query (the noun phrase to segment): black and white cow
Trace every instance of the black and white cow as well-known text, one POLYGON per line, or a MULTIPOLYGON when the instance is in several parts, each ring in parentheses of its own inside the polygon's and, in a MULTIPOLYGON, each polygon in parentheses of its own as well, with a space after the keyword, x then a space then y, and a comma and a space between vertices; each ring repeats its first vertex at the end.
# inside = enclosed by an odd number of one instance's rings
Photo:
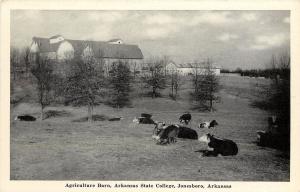
POLYGON ((155 124, 155 122, 152 118, 152 115, 151 114, 143 113, 142 113, 140 117, 136 117, 133 119, 133 123, 142 124, 155 124))
POLYGON ((215 120, 210 121, 212 122, 203 122, 198 125, 198 128, 202 129, 203 128, 208 128, 209 129, 214 127, 218 125, 217 121, 215 120))
POLYGON ((163 144, 172 143, 176 142, 176 138, 195 139, 195 140, 198 139, 198 135, 196 131, 190 128, 184 127, 176 124, 166 125, 166 124, 162 122, 157 122, 155 128, 154 127, 152 138, 156 140, 157 142, 157 144, 163 144))
POLYGON ((142 124, 155 124, 155 121, 154 120, 150 118, 151 119, 144 117, 136 117, 133 119, 133 123, 142 124))
POLYGON ((238 149, 237 145, 234 141, 226 139, 222 139, 210 134, 206 134, 199 138, 199 141, 204 142, 208 144, 208 147, 212 150, 206 150, 203 152, 203 156, 217 156, 220 154, 223 156, 230 156, 237 155, 238 151, 238 149))
POLYGON ((188 125, 191 120, 192 117, 190 113, 186 113, 182 115, 181 115, 179 119, 180 123, 184 123, 184 124, 188 125))
POLYGON ((178 138, 189 139, 196 140, 198 139, 198 135, 196 131, 190 128, 177 125, 179 127, 178 138))
POLYGON ((268 128, 266 131, 262 130, 260 130, 256 131, 257 135, 257 144, 260 146, 278 146, 278 144, 283 143, 282 141, 278 141, 279 138, 286 138, 284 134, 283 135, 280 129, 282 127, 288 127, 287 125, 283 125, 283 123, 282 119, 281 119, 276 116, 271 116, 269 117, 268 118, 268 128))
POLYGON ((32 116, 28 115, 19 115, 15 117, 15 120, 24 121, 36 121, 36 118, 32 116))
POLYGON ((166 126, 162 125, 164 126, 160 129, 158 129, 158 127, 155 128, 153 132, 152 138, 154 138, 157 142, 157 144, 164 144, 175 143, 178 135, 179 130, 177 126, 173 125, 166 126))
POLYGON ((147 118, 150 119, 152 118, 152 115, 147 113, 141 113, 141 117, 147 118))

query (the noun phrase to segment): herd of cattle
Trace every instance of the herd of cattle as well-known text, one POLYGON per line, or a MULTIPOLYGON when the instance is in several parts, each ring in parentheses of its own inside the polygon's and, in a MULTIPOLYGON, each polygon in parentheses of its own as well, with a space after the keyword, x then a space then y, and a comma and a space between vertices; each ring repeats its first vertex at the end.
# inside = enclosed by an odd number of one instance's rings
MULTIPOLYGON (((207 149, 202 151, 204 156, 217 156, 220 154, 224 156, 235 155, 238 153, 238 148, 236 143, 231 140, 225 139, 220 138, 208 133, 200 137, 199 137, 197 133, 194 129, 184 126, 189 124, 192 118, 191 113, 186 113, 179 117, 179 124, 167 124, 164 122, 158 122, 151 119, 152 115, 143 113, 142 112, 141 117, 133 119, 133 123, 146 124, 154 124, 155 126, 152 136, 153 139, 156 140, 157 144, 168 144, 176 142, 177 138, 197 140, 207 143, 207 149)), ((198 125, 198 128, 203 129, 209 129, 213 128, 218 125, 217 120, 213 120, 209 122, 203 122, 198 125)))
MULTIPOLYGON (((202 151, 204 156, 217 156, 220 154, 224 156, 232 155, 236 155, 238 152, 238 148, 236 143, 231 140, 225 139, 220 138, 208 133, 200 137, 198 136, 197 131, 191 128, 185 126, 191 122, 192 117, 190 113, 186 113, 179 117, 179 124, 167 124, 164 122, 158 122, 153 120, 151 114, 142 113, 140 118, 134 118, 133 122, 140 124, 154 124, 155 126, 152 136, 153 139, 156 140, 156 143, 161 145, 175 143, 178 138, 196 140, 207 143, 207 149, 202 151)), ((198 129, 211 129, 217 126, 218 124, 216 120, 213 120, 209 122, 203 122, 198 125, 198 129)), ((26 121, 35 121, 36 119, 35 117, 28 115, 20 115, 15 118, 15 120, 26 121)), ((118 121, 124 119, 121 117, 117 118, 109 119, 109 121, 118 121)))

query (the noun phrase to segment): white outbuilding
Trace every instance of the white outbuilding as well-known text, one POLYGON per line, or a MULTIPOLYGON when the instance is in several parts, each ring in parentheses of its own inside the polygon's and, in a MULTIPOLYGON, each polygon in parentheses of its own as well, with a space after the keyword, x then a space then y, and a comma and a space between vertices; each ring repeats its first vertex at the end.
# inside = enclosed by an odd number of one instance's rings
POLYGON ((173 72, 176 72, 180 74, 181 75, 192 75, 198 72, 198 74, 203 74, 209 71, 211 71, 216 75, 220 75, 220 73, 221 67, 215 65, 215 63, 212 63, 212 64, 208 66, 206 62, 194 63, 190 63, 176 64, 176 63, 172 61, 167 64, 166 69, 169 74, 173 72))

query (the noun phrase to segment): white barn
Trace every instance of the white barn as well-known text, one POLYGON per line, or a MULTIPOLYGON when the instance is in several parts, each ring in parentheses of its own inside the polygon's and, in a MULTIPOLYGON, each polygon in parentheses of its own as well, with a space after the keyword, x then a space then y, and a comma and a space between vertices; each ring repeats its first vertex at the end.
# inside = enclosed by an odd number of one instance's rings
POLYGON ((140 70, 142 61, 143 59, 143 55, 140 49, 137 45, 126 44, 120 39, 113 39, 107 42, 103 41, 77 40, 65 39, 62 35, 57 35, 49 38, 33 37, 31 46, 30 47, 31 59, 35 60, 37 54, 42 57, 55 60, 59 63, 60 67, 59 67, 62 71, 67 70, 63 67, 63 63, 68 60, 73 59, 75 54, 78 54, 83 57, 88 56, 93 56, 98 61, 104 62, 105 70, 109 71, 112 63, 118 60, 122 60, 126 61, 129 65, 130 69, 136 71, 140 70))
POLYGON ((196 71, 196 69, 199 74, 204 74, 209 69, 216 75, 220 75, 220 73, 221 67, 216 66, 213 63, 211 67, 207 67, 206 64, 206 62, 196 63, 192 63, 176 64, 176 63, 172 61, 167 64, 166 69, 168 73, 171 73, 175 71, 182 75, 191 75, 195 73, 196 71))

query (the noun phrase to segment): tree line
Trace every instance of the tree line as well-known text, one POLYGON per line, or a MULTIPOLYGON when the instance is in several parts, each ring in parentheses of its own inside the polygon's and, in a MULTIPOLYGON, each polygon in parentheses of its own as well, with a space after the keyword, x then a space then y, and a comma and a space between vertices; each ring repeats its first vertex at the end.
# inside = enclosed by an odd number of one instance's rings
POLYGON ((266 64, 265 69, 244 69, 238 68, 234 70, 225 69, 221 69, 221 73, 237 73, 241 75, 241 76, 256 77, 262 77, 270 79, 274 79, 279 78, 285 79, 288 77, 289 71, 289 66, 286 65, 291 61, 289 61, 290 57, 288 53, 283 53, 277 56, 273 55, 272 54, 270 61, 266 64))
MULTIPOLYGON (((87 106, 87 111, 88 121, 92 121, 93 111, 94 106, 105 102, 115 108, 120 108, 130 105, 130 95, 133 83, 138 79, 142 84, 142 88, 149 91, 148 93, 153 99, 161 96, 161 90, 168 88, 170 89, 169 94, 170 98, 176 100, 179 94, 179 90, 184 82, 181 75, 176 70, 167 72, 166 67, 169 57, 157 58, 152 58, 146 63, 148 70, 137 76, 136 72, 131 73, 129 63, 125 60, 119 59, 111 64, 108 74, 105 74, 104 63, 102 59, 97 59, 90 55, 85 56, 75 53, 73 58, 64 61, 58 64, 56 60, 36 54, 35 59, 30 59, 30 52, 29 48, 18 50, 12 47, 11 52, 11 74, 13 81, 17 78, 27 78, 32 76, 36 85, 38 102, 41 107, 41 119, 44 119, 44 109, 59 98, 62 98, 64 105, 87 106), (61 67, 68 64, 68 68, 64 68, 64 74, 57 73, 56 67, 61 67), (109 98, 106 102, 104 98, 109 98)), ((207 64, 209 73, 201 74, 196 71, 195 78, 192 80, 195 87, 192 98, 199 106, 207 105, 210 110, 213 108, 213 102, 218 98, 214 96, 217 91, 218 82, 214 75, 210 70, 209 64, 207 64)))

